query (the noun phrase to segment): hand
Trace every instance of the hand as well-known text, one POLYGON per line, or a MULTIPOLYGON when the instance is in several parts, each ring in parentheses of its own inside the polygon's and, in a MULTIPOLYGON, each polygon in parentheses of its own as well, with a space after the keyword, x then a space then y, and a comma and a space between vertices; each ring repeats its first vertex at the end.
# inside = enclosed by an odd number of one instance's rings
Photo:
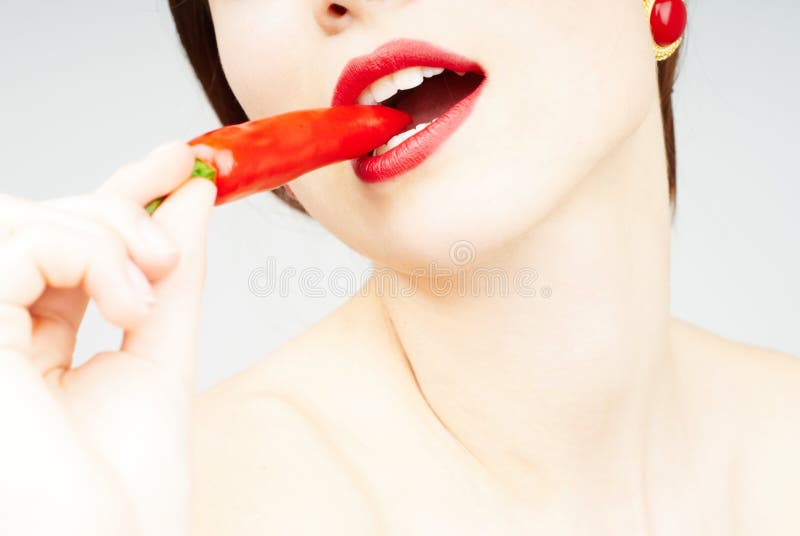
POLYGON ((216 195, 214 185, 206 179, 190 179, 195 157, 188 146, 176 141, 121 169, 94 194, 36 203, 0 195, 0 535, 179 535, 188 533, 189 500, 188 409, 192 393, 199 308, 204 279, 207 220, 216 195), (100 352, 80 367, 72 368, 75 338, 89 298, 94 300, 106 319, 125 331, 119 351, 100 352), (143 208, 149 200, 171 193, 151 219, 143 208))

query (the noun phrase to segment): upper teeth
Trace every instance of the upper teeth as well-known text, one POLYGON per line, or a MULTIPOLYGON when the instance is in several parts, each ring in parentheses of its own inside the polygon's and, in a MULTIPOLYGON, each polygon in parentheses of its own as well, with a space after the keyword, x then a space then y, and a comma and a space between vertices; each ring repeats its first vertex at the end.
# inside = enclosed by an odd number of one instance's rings
POLYGON ((424 81, 424 79, 438 75, 445 71, 443 68, 433 67, 409 67, 401 70, 377 80, 362 92, 358 99, 358 104, 365 105, 374 105, 387 100, 396 94, 398 91, 410 89, 420 86, 424 81))

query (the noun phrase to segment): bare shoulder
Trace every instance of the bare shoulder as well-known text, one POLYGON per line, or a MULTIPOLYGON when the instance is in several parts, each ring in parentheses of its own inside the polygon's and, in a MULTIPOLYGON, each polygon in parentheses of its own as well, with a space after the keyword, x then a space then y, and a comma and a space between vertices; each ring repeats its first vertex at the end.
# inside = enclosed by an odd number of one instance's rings
POLYGON ((196 534, 354 534, 372 534, 376 532, 374 514, 369 507, 369 495, 354 473, 351 461, 338 445, 337 439, 343 432, 330 415, 352 415, 356 427, 364 396, 380 400, 378 393, 370 393, 387 373, 385 366, 367 356, 367 334, 358 304, 348 303, 284 345, 250 369, 199 395, 195 403, 194 431, 195 487, 194 514, 196 534))
POLYGON ((329 446, 325 431, 290 400, 268 394, 249 396, 234 392, 206 394, 198 404, 193 431, 193 505, 194 535, 236 534, 245 536, 260 534, 346 534, 348 530, 355 534, 369 534, 368 525, 360 533, 353 520, 369 520, 360 492, 349 477, 346 465, 329 446))
POLYGON ((800 358, 777 351, 727 339, 681 320, 673 320, 672 333, 673 351, 680 370, 688 382, 700 382, 711 399, 737 404, 746 403, 747 407, 739 408, 746 413, 741 417, 768 418, 782 413, 800 415, 800 358))
POLYGON ((679 364, 680 373, 695 397, 694 408, 702 408, 701 426, 708 431, 705 439, 718 452, 730 452, 733 506, 744 533, 773 534, 800 534, 800 522, 796 515, 800 493, 800 359, 785 353, 729 340, 681 321, 675 321, 673 332, 673 349, 679 364))

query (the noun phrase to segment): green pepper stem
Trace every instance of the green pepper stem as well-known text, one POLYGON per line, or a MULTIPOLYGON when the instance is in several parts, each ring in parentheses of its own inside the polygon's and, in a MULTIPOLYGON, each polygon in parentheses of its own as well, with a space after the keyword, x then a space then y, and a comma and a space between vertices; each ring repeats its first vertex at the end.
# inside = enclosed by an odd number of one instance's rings
MULTIPOLYGON (((198 159, 195 159, 194 168, 189 178, 204 178, 216 183, 216 171, 213 167, 202 160, 198 159)), ((163 202, 166 198, 166 196, 162 196, 162 197, 155 199, 148 204, 145 208, 148 214, 152 215, 155 211, 163 202)))

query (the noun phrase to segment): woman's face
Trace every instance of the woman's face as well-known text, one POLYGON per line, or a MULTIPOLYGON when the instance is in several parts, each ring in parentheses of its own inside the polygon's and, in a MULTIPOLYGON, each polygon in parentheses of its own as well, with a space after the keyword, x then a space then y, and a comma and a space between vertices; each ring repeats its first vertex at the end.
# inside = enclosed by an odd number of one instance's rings
POLYGON ((470 115, 429 157, 413 169, 384 182, 364 183, 347 162, 305 175, 290 186, 310 214, 352 248, 380 264, 405 271, 449 263, 449 249, 454 242, 470 241, 479 254, 497 251, 527 232, 568 196, 591 169, 635 131, 657 100, 657 80, 647 17, 641 0, 508 0, 493 2, 438 0, 341 0, 336 4, 315 0, 210 0, 223 67, 234 92, 250 119, 301 109, 329 106, 343 67, 353 58, 370 53, 388 41, 404 38, 424 41, 478 62, 487 76, 470 115))

